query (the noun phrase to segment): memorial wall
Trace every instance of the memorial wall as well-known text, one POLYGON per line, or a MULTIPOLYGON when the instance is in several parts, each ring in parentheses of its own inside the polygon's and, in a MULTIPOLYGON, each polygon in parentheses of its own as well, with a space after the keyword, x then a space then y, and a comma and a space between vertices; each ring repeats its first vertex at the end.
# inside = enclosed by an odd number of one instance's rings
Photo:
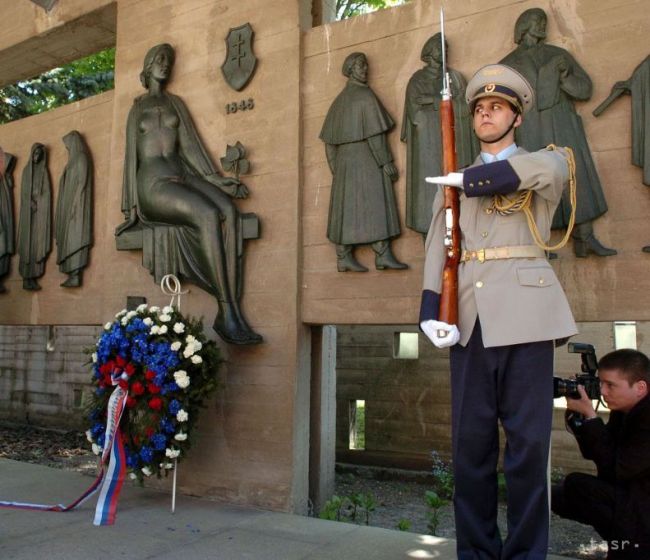
MULTIPOLYGON (((27 2, 16 3, 14 25, 0 33, 0 63, 11 54, 21 69, 32 57, 44 61, 38 72, 70 60, 69 50, 78 50, 76 29, 98 29, 116 45, 115 91, 0 127, 0 147, 18 158, 13 176, 16 223, 20 212, 20 182, 34 142, 47 146, 53 201, 59 193, 59 179, 67 160, 63 136, 77 129, 88 144, 94 163, 93 243, 80 287, 61 287, 67 276, 57 268, 55 250, 48 258, 38 291, 24 289, 16 254, 4 282, 8 292, 0 295, 0 319, 4 346, 10 344, 11 326, 99 326, 125 307, 127 296, 144 297, 150 305, 169 304, 142 261, 142 250, 117 250, 115 230, 127 217, 122 210, 127 118, 135 99, 147 92, 139 80, 146 54, 152 46, 170 43, 176 56, 165 90, 181 98, 190 113, 207 154, 223 175, 234 176, 220 162, 228 147, 242 142, 251 168, 240 177, 250 194, 234 201, 239 213, 256 215, 260 231, 243 241, 241 311, 252 330, 264 338, 260 345, 227 344, 210 328, 218 313, 219 300, 194 284, 183 283, 182 313, 203 318, 208 335, 218 342, 226 362, 219 375, 221 390, 202 415, 190 457, 179 471, 180 490, 225 501, 296 512, 307 511, 310 438, 310 384, 318 375, 320 364, 312 355, 312 335, 318 338, 320 325, 413 325, 417 322, 424 255, 422 234, 406 226, 406 145, 400 140, 407 83, 423 63, 419 57, 425 41, 438 30, 439 2, 415 0, 403 6, 309 29, 310 1, 134 0, 79 2, 61 0, 49 14, 27 2), (409 268, 376 267, 375 240, 358 243, 353 254, 367 272, 339 272, 336 243, 327 238, 332 177, 321 132, 328 110, 347 82, 341 67, 352 52, 366 53, 369 85, 394 123, 383 132, 398 177, 391 182, 400 232, 389 243, 394 258, 409 268), (222 74, 228 31, 248 23, 254 32, 252 47, 258 64, 247 85, 233 90, 222 74), (30 56, 30 48, 40 48, 60 38, 64 55, 45 48, 52 58, 30 56)), ((631 163, 630 97, 622 95, 598 119, 591 114, 618 80, 626 80, 646 57, 650 16, 639 1, 602 2, 474 0, 445 3, 450 66, 467 78, 480 66, 500 60, 515 48, 514 25, 526 8, 541 7, 548 15, 547 43, 567 50, 594 81, 590 99, 576 102, 609 210, 593 220, 593 231, 604 246, 616 249, 618 255, 577 257, 571 241, 552 261, 578 321, 649 320, 650 256, 640 249, 650 243, 650 193, 642 181, 642 170, 631 163)), ((17 380, 4 358, 0 384, 29 392, 29 375, 17 380)), ((27 77, 16 70, 8 73, 14 80, 27 77)))

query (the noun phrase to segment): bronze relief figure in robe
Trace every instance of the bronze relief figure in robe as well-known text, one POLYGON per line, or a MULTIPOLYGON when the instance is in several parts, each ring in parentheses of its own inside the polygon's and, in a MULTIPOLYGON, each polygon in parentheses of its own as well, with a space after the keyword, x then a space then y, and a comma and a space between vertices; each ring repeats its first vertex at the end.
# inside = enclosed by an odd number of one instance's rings
MULTIPOLYGON (((616 255, 615 250, 603 246, 594 234, 592 221, 606 212, 608 208, 598 174, 593 161, 580 115, 575 110, 574 101, 586 101, 592 96, 592 80, 571 54, 564 49, 544 43, 546 37, 547 15, 542 9, 534 8, 525 11, 520 15, 515 25, 514 37, 517 47, 500 62, 517 70, 529 81, 536 93, 536 102, 517 131, 517 144, 529 151, 535 151, 552 144, 571 147, 574 151, 576 163, 577 197, 576 226, 573 233, 575 254, 579 257, 586 257, 590 252, 600 256, 616 255)), ((567 228, 571 209, 567 191, 556 211, 553 222, 553 228, 567 228)))
POLYGON ((326 143, 326 156, 333 178, 330 201, 327 238, 337 246, 337 270, 363 272, 368 270, 356 260, 353 251, 357 245, 371 244, 375 254, 375 265, 377 269, 405 269, 407 265, 398 261, 393 255, 390 244, 392 239, 401 233, 392 183, 397 180, 398 175, 387 140, 387 132, 394 127, 394 122, 368 84, 368 63, 364 53, 356 52, 349 55, 344 61, 342 72, 348 79, 347 84, 330 106, 319 137, 326 143))
POLYGON ((16 157, 11 154, 4 152, 4 168, 0 174, 0 293, 6 292, 4 285, 4 277, 9 273, 11 256, 15 253, 14 224, 13 203, 13 173, 16 163, 16 157))
POLYGON ((175 60, 174 50, 168 43, 151 48, 145 56, 141 81, 147 92, 134 100, 127 122, 126 153, 124 173, 122 210, 128 220, 116 229, 116 235, 140 222, 145 229, 143 252, 143 263, 158 281, 166 274, 175 274, 196 284, 216 298, 220 310, 212 327, 227 342, 235 344, 254 344, 262 341, 262 337, 250 328, 240 308, 241 260, 241 237, 239 213, 231 198, 245 198, 248 194, 247 187, 237 179, 223 177, 214 165, 201 140, 184 103, 180 98, 165 91, 175 60))
MULTIPOLYGON (((410 79, 406 90, 401 138, 407 145, 406 196, 406 226, 426 236, 431 222, 433 200, 437 191, 424 181, 426 177, 443 175, 442 156, 442 146, 439 109, 442 89, 442 55, 441 34, 437 33, 426 41, 421 51, 421 59, 426 65, 415 72, 410 79)), ((451 88, 455 122, 455 137, 458 168, 466 167, 474 161, 479 151, 477 139, 473 133, 471 113, 465 99, 466 82, 460 73, 448 67, 451 88)))
POLYGON ((62 138, 68 151, 69 159, 60 179, 55 219, 55 237, 57 248, 57 263, 61 272, 68 274, 68 278, 60 285, 64 287, 77 287, 81 285, 83 269, 87 266, 89 253, 92 241, 93 164, 88 149, 79 131, 72 131, 62 138))
POLYGON ((23 279, 23 288, 27 290, 40 290, 41 288, 37 281, 45 272, 45 263, 51 249, 51 185, 47 163, 47 152, 45 146, 40 143, 36 143, 32 146, 29 159, 22 173, 18 238, 19 270, 20 274, 23 279))

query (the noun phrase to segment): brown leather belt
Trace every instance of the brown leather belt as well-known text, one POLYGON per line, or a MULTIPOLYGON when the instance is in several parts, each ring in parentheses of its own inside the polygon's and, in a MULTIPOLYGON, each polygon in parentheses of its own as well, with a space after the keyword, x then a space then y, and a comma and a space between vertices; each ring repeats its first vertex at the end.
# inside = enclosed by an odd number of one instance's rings
POLYGON ((477 260, 481 263, 487 260, 530 258, 545 258, 545 251, 536 245, 524 245, 520 246, 515 246, 493 247, 476 250, 463 250, 461 254, 460 261, 465 262, 473 260, 477 260))

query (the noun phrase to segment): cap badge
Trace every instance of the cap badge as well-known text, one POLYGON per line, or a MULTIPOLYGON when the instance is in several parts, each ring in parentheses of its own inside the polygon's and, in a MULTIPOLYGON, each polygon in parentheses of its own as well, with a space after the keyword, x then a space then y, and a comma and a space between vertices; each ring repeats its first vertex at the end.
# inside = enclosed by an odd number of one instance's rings
POLYGON ((490 93, 494 91, 496 87, 497 86, 493 83, 490 83, 485 86, 484 91, 486 93, 490 93))

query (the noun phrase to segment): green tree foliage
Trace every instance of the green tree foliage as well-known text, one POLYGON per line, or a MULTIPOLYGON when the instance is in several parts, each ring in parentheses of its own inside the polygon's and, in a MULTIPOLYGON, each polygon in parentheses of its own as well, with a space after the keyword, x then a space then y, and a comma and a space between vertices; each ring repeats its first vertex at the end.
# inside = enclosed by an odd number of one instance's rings
POLYGON ((114 88, 114 80, 115 48, 110 48, 61 67, 50 70, 34 78, 18 82, 0 89, 0 123, 4 123, 49 110, 114 88))
POLYGON ((410 0, 336 0, 336 19, 339 20, 346 19, 358 15, 375 11, 386 8, 404 4, 410 0))

